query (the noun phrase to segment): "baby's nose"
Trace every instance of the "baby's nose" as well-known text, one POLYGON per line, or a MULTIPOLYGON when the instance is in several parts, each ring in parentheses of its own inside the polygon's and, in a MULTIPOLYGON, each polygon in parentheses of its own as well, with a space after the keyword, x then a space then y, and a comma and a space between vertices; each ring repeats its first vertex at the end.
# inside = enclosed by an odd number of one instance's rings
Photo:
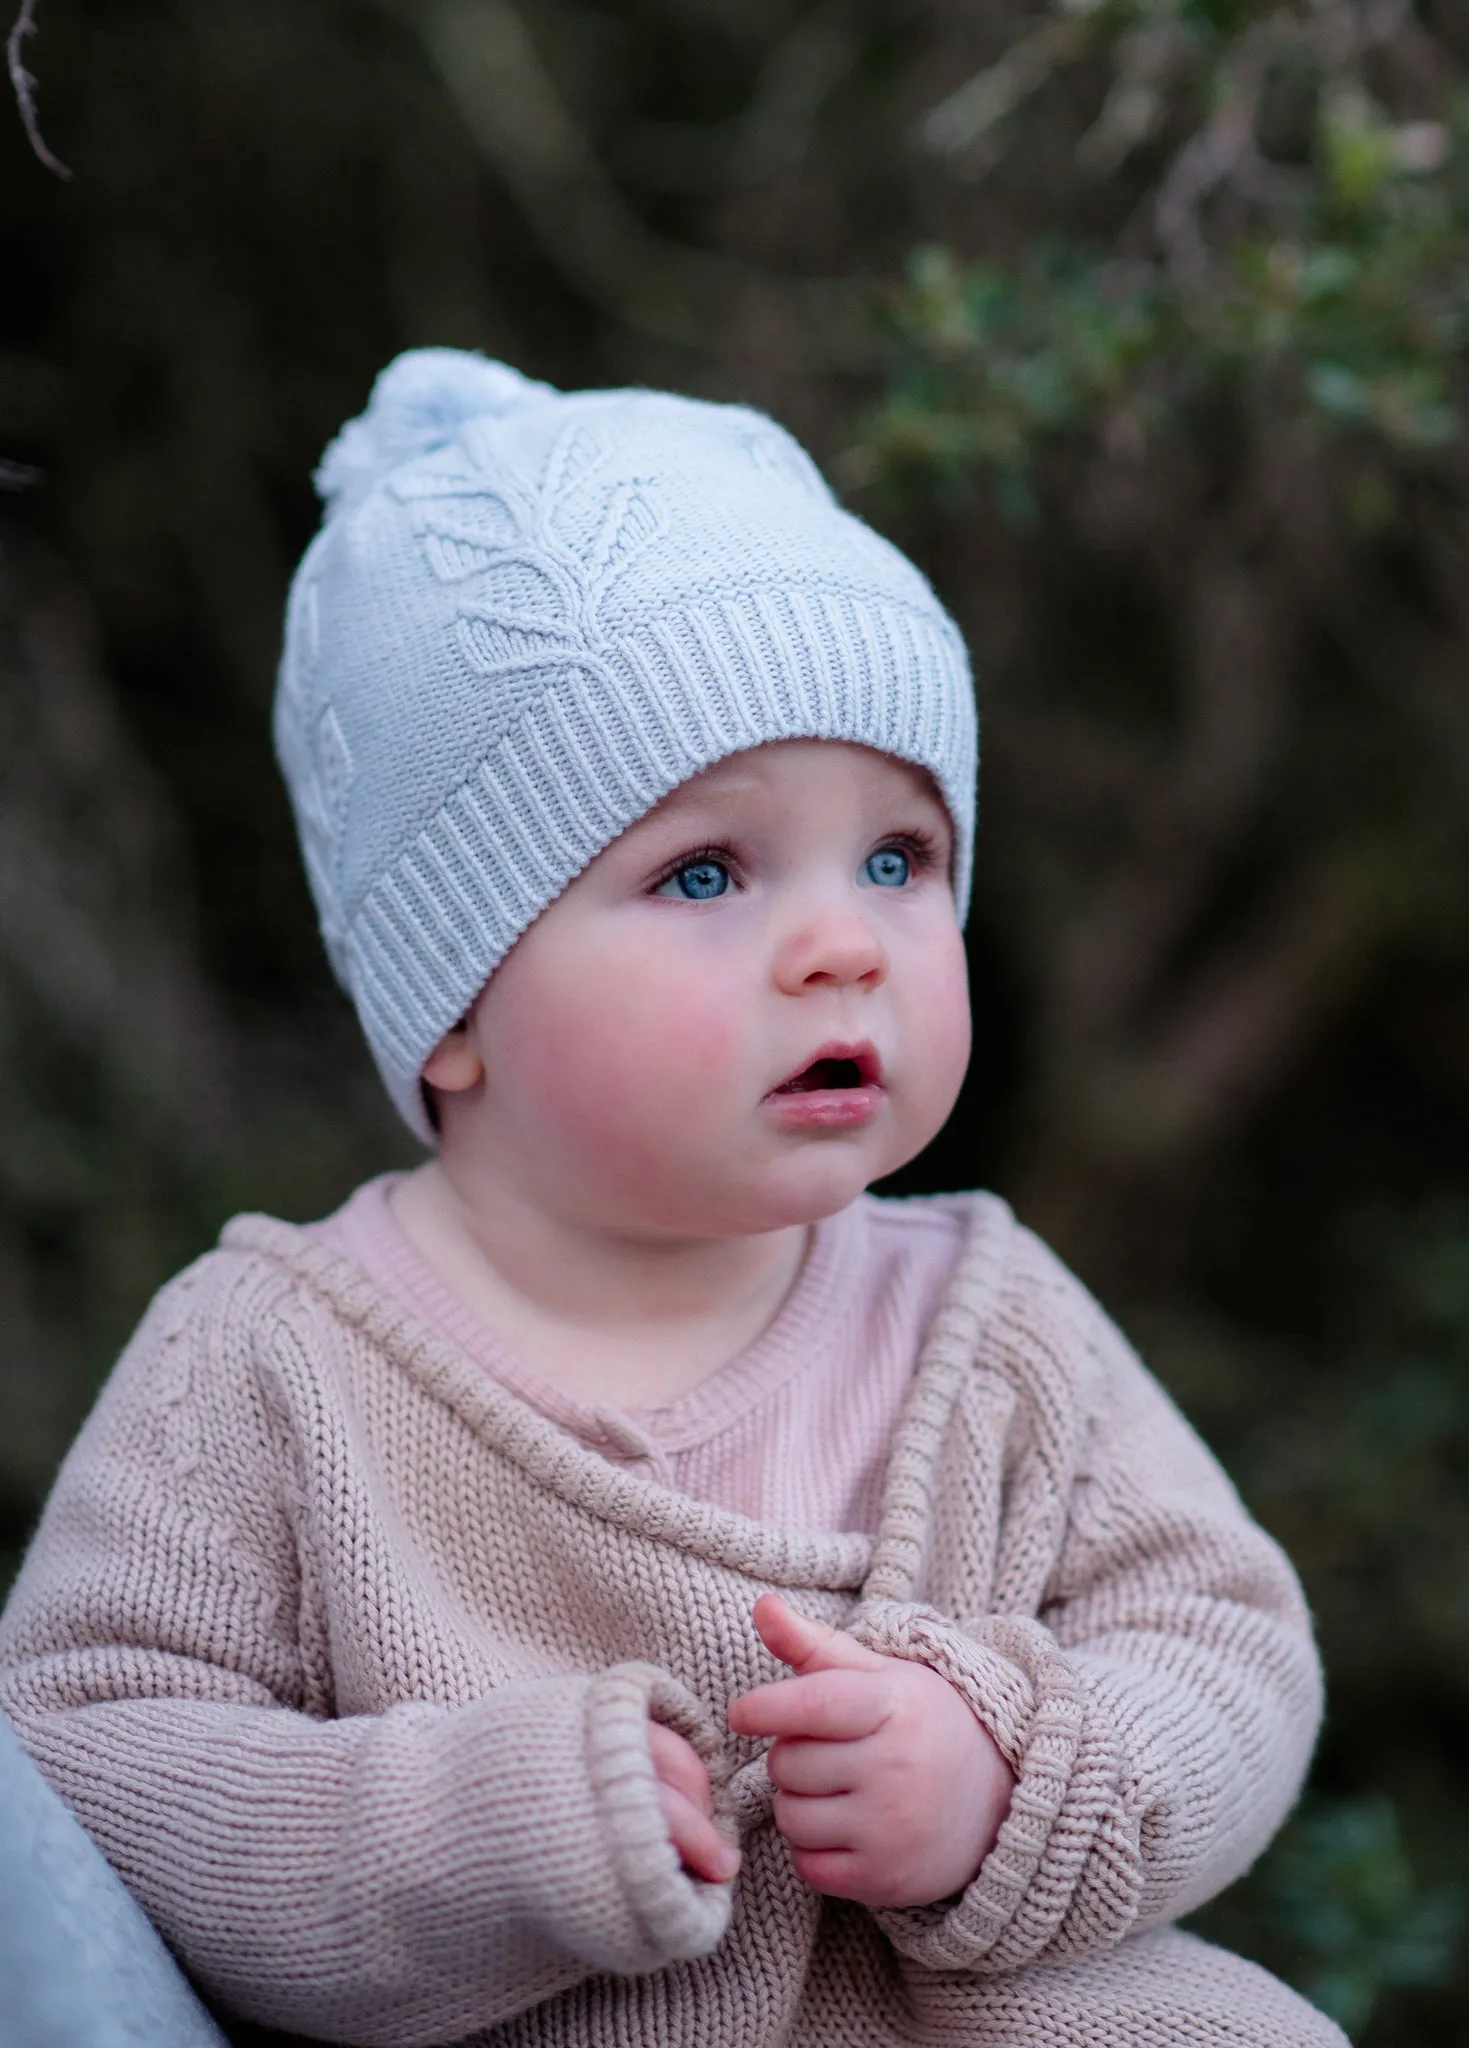
POLYGON ((789 935, 780 948, 776 963, 776 981, 785 993, 801 993, 816 987, 877 987, 887 978, 888 956, 877 933, 861 913, 848 908, 812 918, 789 935))

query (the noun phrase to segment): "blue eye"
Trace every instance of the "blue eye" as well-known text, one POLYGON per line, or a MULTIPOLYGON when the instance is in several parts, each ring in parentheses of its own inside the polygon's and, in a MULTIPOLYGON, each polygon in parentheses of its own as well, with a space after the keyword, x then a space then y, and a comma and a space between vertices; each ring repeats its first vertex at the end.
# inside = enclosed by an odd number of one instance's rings
POLYGON ((656 893, 667 895, 677 894, 689 900, 709 900, 723 895, 729 887, 730 879, 728 870, 722 862, 709 859, 700 859, 682 867, 660 884, 656 893))
POLYGON ((911 878, 911 863, 908 854, 898 847, 881 848, 867 859, 863 870, 868 880, 881 887, 902 888, 911 878))

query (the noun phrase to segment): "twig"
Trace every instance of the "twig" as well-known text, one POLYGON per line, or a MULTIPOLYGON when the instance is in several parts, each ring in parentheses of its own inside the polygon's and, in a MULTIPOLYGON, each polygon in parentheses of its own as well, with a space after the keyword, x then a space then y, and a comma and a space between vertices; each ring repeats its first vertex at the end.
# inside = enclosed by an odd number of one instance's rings
POLYGON ((518 199, 545 250, 585 295, 633 330, 682 347, 702 349, 739 306, 745 318, 778 323, 784 362, 872 371, 870 302, 860 281, 841 277, 787 278, 729 256, 682 244, 652 229, 638 216, 604 166, 534 45, 518 0, 379 0, 379 4, 418 34, 476 146, 518 199))
POLYGON ((730 265, 701 251, 681 247, 647 227, 634 213, 606 172, 543 64, 513 0, 382 0, 388 12, 404 18, 421 38, 472 138, 519 199, 547 249, 585 292, 634 329, 685 345, 699 345, 736 282, 730 265))
POLYGON ((828 96, 856 58, 856 38, 848 16, 851 10, 839 0, 805 11, 763 64, 750 105, 738 122, 739 136, 734 153, 734 182, 743 189, 753 189, 800 164, 810 143, 813 124, 828 96))
POLYGON ((1168 989, 1180 941, 1199 923, 1251 824, 1285 713, 1293 647, 1285 613, 1268 582, 1223 551, 1193 568, 1188 613, 1190 652, 1184 668, 1183 729, 1176 747, 1155 762, 1147 791, 1131 800, 1137 822, 1130 849, 1054 949, 1057 968, 1055 998, 1074 1033, 1083 1028, 1095 1043, 1127 1034, 1168 989))
POLYGON ((69 180, 73 174, 50 150, 41 133, 34 97, 35 79, 25 68, 22 55, 24 41, 37 32, 34 16, 36 0, 22 0, 21 8, 7 40, 6 49, 8 69, 23 124, 33 152, 44 165, 63 180, 69 180))
POLYGON ((1142 1133, 1152 1143, 1177 1155, 1205 1140, 1262 1094, 1284 1065, 1287 1052, 1308 1039, 1312 1026, 1339 1001, 1341 988, 1361 977, 1392 930, 1392 905, 1372 869, 1347 848, 1327 846, 1283 884, 1256 931, 1236 949, 1222 950, 1174 1005, 1174 1013, 1151 1043, 1138 1049, 1131 1078, 1153 1130, 1142 1133))
POLYGON ((1097 32, 1090 16, 1077 15, 1046 22, 1010 46, 995 63, 969 79, 925 115, 917 131, 920 145, 933 154, 954 157, 972 148, 1063 68, 1087 51, 1097 32))
POLYGON ((1164 175, 1152 203, 1155 229, 1166 263, 1179 283, 1197 288, 1206 280, 1209 252, 1200 215, 1204 200, 1220 185, 1240 179, 1242 168, 1260 160, 1254 132, 1269 59, 1279 44, 1279 17, 1270 17, 1242 36, 1232 61, 1222 70, 1220 103, 1205 125, 1179 150, 1164 175))

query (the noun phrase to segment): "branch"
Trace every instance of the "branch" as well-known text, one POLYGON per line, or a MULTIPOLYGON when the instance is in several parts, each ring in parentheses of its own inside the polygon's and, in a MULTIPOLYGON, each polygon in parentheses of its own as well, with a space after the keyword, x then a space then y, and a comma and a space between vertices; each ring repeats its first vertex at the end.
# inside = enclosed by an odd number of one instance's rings
POLYGON ((698 351, 742 316, 766 338, 764 347, 785 365, 804 369, 872 371, 875 345, 863 282, 842 276, 789 278, 659 235, 639 217, 612 179, 543 62, 514 0, 379 0, 379 4, 418 35, 478 151, 510 188, 546 252, 589 299, 634 331, 698 351))
POLYGON ((1200 217, 1203 203, 1216 188, 1238 177, 1243 166, 1257 167, 1260 161, 1255 136, 1259 102, 1264 89, 1269 58, 1279 43, 1279 17, 1271 17, 1241 36, 1233 57, 1220 71, 1218 104, 1205 125, 1178 151, 1157 188, 1152 207, 1155 230, 1167 266, 1179 283, 1199 288, 1206 280, 1209 253, 1200 217))
POLYGON ((628 206, 560 96, 511 0, 387 0, 388 8, 418 32, 471 137, 521 202, 543 244, 580 288, 633 329, 686 346, 699 346, 723 311, 738 280, 734 267, 701 251, 681 247, 651 231, 628 206))
POLYGON ((799 165, 806 155, 815 119, 836 84, 851 67, 857 54, 857 42, 845 5, 821 5, 801 16, 764 62, 750 106, 739 120, 732 181, 737 189, 754 189, 799 165))
POLYGON ((1131 848, 1054 943, 1053 1008, 1068 1032, 1098 1043, 1135 1027, 1167 975, 1173 951, 1215 889, 1253 814, 1282 719, 1292 653, 1292 626, 1267 582, 1224 552, 1196 568, 1189 605, 1190 648, 1184 670, 1184 731, 1167 757, 1155 757, 1150 788, 1134 802, 1137 821, 1131 848))
POLYGON ((829 0, 801 17, 762 62, 749 105, 740 113, 706 121, 650 120, 627 123, 611 140, 617 166, 633 184, 653 190, 715 196, 752 191, 798 169, 807 156, 817 118, 836 84, 851 69, 860 49, 843 0, 829 0))
POLYGON ((951 158, 960 156, 988 138, 993 130, 1049 81, 1057 71, 1071 64, 1089 49, 1098 32, 1091 14, 1074 14, 1046 22, 1010 46, 996 62, 969 79, 925 115, 917 131, 921 146, 930 153, 951 158))
POLYGON ((41 133, 34 97, 35 79, 25 68, 22 55, 24 41, 37 32, 34 16, 36 0, 22 0, 22 6, 6 43, 8 70, 25 130, 33 152, 43 164, 63 180, 70 180, 72 173, 50 150, 41 133))
POLYGON ((1129 33, 1119 39, 1116 51, 1116 75, 1098 116, 1077 145, 1077 161, 1093 175, 1106 176, 1118 171, 1137 149, 1153 139, 1168 117, 1168 91, 1184 71, 1190 56, 1190 41, 1176 20, 1129 33))
POLYGON ((1322 1017, 1330 1013, 1379 953, 1393 920, 1390 899, 1368 865, 1346 848, 1328 848, 1284 886, 1261 927, 1236 950, 1224 952, 1202 971, 1156 1036, 1127 1060, 1128 1097, 1136 1115, 1132 1144, 1173 1157, 1198 1147, 1263 1094, 1322 1017))

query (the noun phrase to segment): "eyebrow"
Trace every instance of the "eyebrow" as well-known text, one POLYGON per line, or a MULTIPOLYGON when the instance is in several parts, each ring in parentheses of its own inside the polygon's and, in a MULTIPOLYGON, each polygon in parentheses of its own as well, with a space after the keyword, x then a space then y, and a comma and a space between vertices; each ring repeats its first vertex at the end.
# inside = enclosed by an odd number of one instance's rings
MULTIPOLYGON (((707 818, 712 825, 728 812, 754 797, 775 808, 785 809, 784 800, 758 775, 748 774, 737 777, 722 777, 717 786, 700 788, 697 774, 663 798, 658 805, 633 823, 622 837, 661 830, 672 835, 700 832, 707 818)), ((942 796, 936 789, 920 785, 893 798, 894 807, 922 803, 933 810, 952 833, 952 824, 942 796)))
POLYGON ((661 827, 670 831, 698 829, 701 816, 718 816, 759 795, 772 802, 771 794, 754 778, 738 783, 724 785, 718 790, 695 791, 683 788, 677 789, 659 803, 654 810, 646 813, 629 830, 635 830, 640 826, 655 830, 661 827))
POLYGON ((768 782, 758 774, 723 775, 716 784, 701 786, 706 770, 674 788, 663 801, 674 808, 681 804, 718 803, 725 800, 743 798, 759 794, 771 794, 768 782))

